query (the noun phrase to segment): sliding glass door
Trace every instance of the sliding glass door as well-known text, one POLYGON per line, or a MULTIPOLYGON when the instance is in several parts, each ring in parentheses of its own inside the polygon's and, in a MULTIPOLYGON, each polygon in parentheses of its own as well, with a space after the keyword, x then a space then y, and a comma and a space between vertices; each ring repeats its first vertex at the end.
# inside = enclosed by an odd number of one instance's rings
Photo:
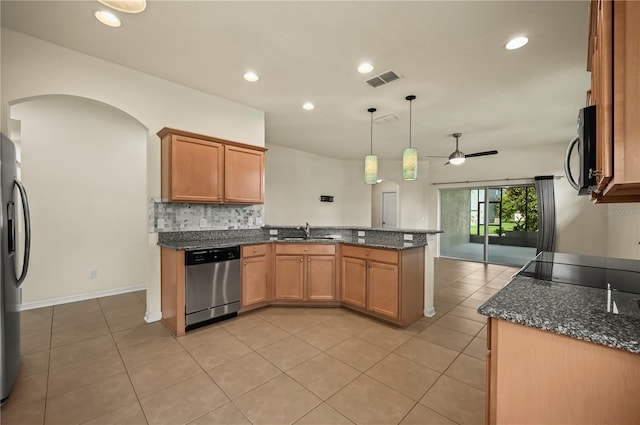
POLYGON ((534 186, 530 185, 514 186, 483 187, 456 189, 440 189, 440 222, 443 233, 440 240, 440 256, 509 265, 523 265, 536 254, 536 243, 538 223, 536 194, 534 186))

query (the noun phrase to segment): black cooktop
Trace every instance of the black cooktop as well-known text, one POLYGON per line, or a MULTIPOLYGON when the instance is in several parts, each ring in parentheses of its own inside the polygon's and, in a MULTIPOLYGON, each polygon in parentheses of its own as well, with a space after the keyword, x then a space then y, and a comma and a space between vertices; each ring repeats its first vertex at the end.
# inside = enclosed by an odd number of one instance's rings
POLYGON ((518 272, 519 275, 547 281, 578 285, 636 294, 640 294, 640 261, 614 258, 584 256, 571 254, 546 252, 541 252, 518 272))

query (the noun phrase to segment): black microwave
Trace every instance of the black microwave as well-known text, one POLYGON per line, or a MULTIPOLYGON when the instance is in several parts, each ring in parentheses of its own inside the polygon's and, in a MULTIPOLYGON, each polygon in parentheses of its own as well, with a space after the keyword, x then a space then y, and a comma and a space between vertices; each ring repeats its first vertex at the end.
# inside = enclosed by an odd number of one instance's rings
POLYGON ((577 127, 577 136, 573 138, 569 144, 566 154, 564 167, 567 180, 572 187, 577 190, 578 195, 587 195, 594 191, 597 183, 596 160, 596 105, 593 105, 580 109, 578 116, 577 127), (579 157, 579 173, 577 181, 573 176, 570 163, 573 151, 577 146, 579 157))

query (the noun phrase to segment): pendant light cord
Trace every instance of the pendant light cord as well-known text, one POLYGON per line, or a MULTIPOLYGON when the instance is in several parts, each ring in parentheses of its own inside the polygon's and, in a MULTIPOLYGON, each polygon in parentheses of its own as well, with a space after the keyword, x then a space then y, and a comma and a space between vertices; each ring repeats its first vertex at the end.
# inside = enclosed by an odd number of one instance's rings
POLYGON ((373 112, 371 112, 370 115, 370 153, 372 156, 372 146, 373 130, 372 132, 373 124, 373 112))
POLYGON ((370 155, 373 155, 372 147, 373 135, 373 114, 376 110, 376 108, 370 108, 367 110, 370 114, 370 155))
POLYGON ((408 100, 410 103, 410 127, 409 125, 410 132, 409 137, 410 143, 409 148, 413 147, 412 146, 412 103, 416 98, 416 96, 414 95, 408 95, 410 96, 406 96, 405 100, 408 100))

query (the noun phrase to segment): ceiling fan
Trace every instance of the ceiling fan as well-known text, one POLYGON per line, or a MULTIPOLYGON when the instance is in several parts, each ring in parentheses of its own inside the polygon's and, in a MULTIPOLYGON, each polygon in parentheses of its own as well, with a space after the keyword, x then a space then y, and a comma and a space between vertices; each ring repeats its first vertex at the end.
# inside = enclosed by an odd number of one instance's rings
POLYGON ((466 159, 468 158, 492 155, 498 154, 497 150, 484 151, 468 154, 463 153, 459 149, 459 139, 463 133, 453 133, 452 135, 456 140, 456 150, 447 157, 437 157, 440 158, 448 158, 449 161, 444 164, 446 165, 451 164, 455 165, 459 165, 465 162, 466 159))

